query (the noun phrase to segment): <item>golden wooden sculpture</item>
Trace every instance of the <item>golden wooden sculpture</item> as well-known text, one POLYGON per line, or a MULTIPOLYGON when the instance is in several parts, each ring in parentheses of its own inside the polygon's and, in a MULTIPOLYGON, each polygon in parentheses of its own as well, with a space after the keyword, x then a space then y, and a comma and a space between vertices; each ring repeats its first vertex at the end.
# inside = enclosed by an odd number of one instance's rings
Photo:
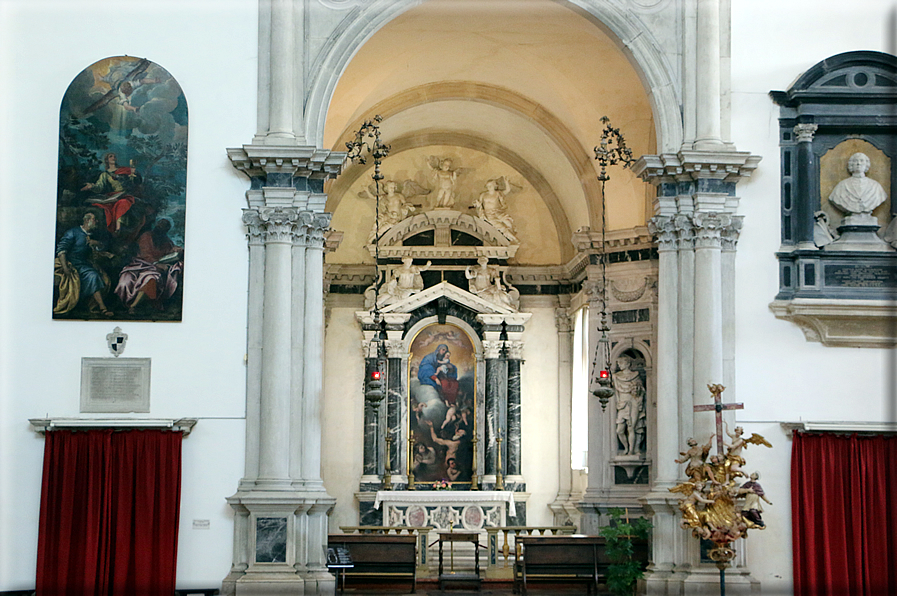
MULTIPOLYGON (((687 463, 686 474, 689 479, 668 490, 683 495, 679 503, 682 518, 681 527, 691 529, 694 537, 712 541, 715 546, 709 553, 710 558, 716 562, 722 572, 736 555, 731 545, 737 538, 746 537, 749 529, 766 529, 760 514, 762 510, 761 500, 771 505, 758 481, 759 473, 752 473, 749 481, 739 485, 738 478, 746 476, 741 469, 746 463, 742 453, 749 444, 771 446, 762 436, 755 433, 749 438, 743 438, 743 429, 737 426, 731 434, 726 426, 725 434, 731 439, 731 443, 726 443, 722 432, 722 411, 741 404, 734 404, 727 407, 721 403, 721 393, 725 388, 720 385, 708 385, 716 403, 717 431, 703 446, 691 437, 688 441, 688 447, 675 463, 687 463), (717 440, 717 453, 707 458, 714 436, 717 440)), ((695 411, 704 411, 712 409, 705 406, 697 406, 695 411)))

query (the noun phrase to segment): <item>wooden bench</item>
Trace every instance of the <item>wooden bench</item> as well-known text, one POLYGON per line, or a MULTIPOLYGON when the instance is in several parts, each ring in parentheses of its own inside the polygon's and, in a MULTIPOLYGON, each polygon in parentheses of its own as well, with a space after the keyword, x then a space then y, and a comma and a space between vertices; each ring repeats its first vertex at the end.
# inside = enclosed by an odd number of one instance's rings
POLYGON ((354 567, 341 571, 343 588, 347 577, 351 579, 411 579, 411 593, 416 592, 417 566, 417 537, 413 535, 397 535, 367 533, 363 534, 329 534, 328 539, 328 547, 342 546, 349 551, 354 567))
MULTIPOLYGON (((549 581, 559 583, 578 582, 587 583, 588 594, 594 589, 598 594, 598 585, 606 582, 607 568, 611 563, 606 554, 606 540, 599 536, 565 535, 544 536, 518 536, 517 541, 521 549, 521 555, 515 566, 514 590, 525 595, 528 581, 549 581)), ((648 546, 646 541, 637 541, 634 545, 634 559, 641 562, 646 568, 648 560, 648 546)))

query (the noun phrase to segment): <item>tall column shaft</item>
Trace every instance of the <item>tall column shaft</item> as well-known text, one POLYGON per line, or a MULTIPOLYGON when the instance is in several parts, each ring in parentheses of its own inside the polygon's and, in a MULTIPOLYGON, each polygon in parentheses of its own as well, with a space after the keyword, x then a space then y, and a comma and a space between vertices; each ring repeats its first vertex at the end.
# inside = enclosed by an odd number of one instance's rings
POLYGON ((323 264, 324 232, 329 228, 330 214, 315 214, 313 221, 309 212, 308 233, 308 242, 306 252, 306 281, 304 301, 305 305, 304 319, 305 331, 304 343, 303 414, 304 427, 302 463, 303 480, 307 488, 324 488, 321 476, 321 406, 323 383, 323 321, 324 317, 323 286, 324 277, 323 264))
POLYGON ((695 265, 694 232, 690 216, 680 214, 674 218, 677 233, 679 282, 678 287, 678 351, 679 431, 678 444, 683 445, 685 440, 693 435, 694 373, 695 315, 695 265))
POLYGON ((302 477, 304 421, 303 410, 304 395, 305 337, 305 300, 295 298, 303 296, 306 283, 306 236, 304 228, 300 226, 300 232, 296 235, 292 249, 292 290, 294 298, 291 303, 292 310, 291 329, 291 409, 290 420, 291 430, 290 475, 294 481, 302 477))
POLYGON ((508 342, 512 345, 507 363, 507 439, 506 443, 507 449, 507 468, 505 472, 508 476, 522 474, 521 461, 521 365, 522 361, 520 356, 521 348, 520 342, 508 342))
MULTIPOLYGON (((694 393, 695 403, 709 403, 709 392, 706 385, 722 383, 723 379, 722 284, 721 253, 721 230, 725 216, 714 213, 697 213, 695 217, 696 234, 695 245, 695 334, 694 393)), ((699 442, 703 442, 715 429, 713 417, 705 414, 695 418, 695 427, 699 442)))
POLYGON ((697 8, 696 99, 696 149, 720 148, 721 143, 721 103, 720 26, 720 0, 698 0, 697 8))
MULTIPOLYGON (((498 472, 497 456, 498 448, 496 440, 500 435, 505 443, 502 449, 502 460, 506 459, 507 449, 507 444, 503 439, 507 436, 506 413, 507 362, 500 358, 501 341, 483 340, 486 362, 485 397, 485 424, 484 449, 485 469, 482 473, 492 475, 498 472)), ((503 465, 503 474, 508 472, 503 465)))
POLYGON ((678 394, 678 364, 679 356, 678 333, 678 283, 679 279, 677 241, 674 222, 668 217, 656 217, 651 221, 650 228, 657 238, 659 263, 658 269, 657 374, 657 394, 656 416, 658 421, 656 442, 657 452, 655 467, 655 488, 671 488, 676 482, 679 473, 675 461, 679 451, 678 422, 679 417, 678 394))
POLYGON ((260 422, 263 336, 265 258, 264 235, 257 209, 244 210, 243 220, 247 227, 247 236, 249 244, 249 271, 247 345, 245 466, 244 481, 253 483, 259 473, 259 426, 260 422))
POLYGON ((295 32, 293 24, 293 0, 271 0, 271 30, 269 116, 269 136, 290 138, 294 136, 293 109, 294 77, 294 40, 295 32))
POLYGON ((793 201, 795 208, 795 236, 794 240, 800 249, 809 249, 813 250, 817 248, 814 241, 814 230, 813 197, 816 184, 812 174, 816 171, 815 158, 812 148, 812 140, 819 125, 813 124, 798 124, 793 128, 797 139, 797 157, 798 163, 796 174, 798 181, 793 187, 797 189, 798 194, 793 201))
POLYGON ((289 419, 282 415, 290 410, 290 352, 291 264, 292 227, 297 213, 293 210, 265 209, 260 213, 266 227, 265 254, 264 309, 259 453, 259 479, 276 480, 289 479, 289 444, 290 432, 289 419))

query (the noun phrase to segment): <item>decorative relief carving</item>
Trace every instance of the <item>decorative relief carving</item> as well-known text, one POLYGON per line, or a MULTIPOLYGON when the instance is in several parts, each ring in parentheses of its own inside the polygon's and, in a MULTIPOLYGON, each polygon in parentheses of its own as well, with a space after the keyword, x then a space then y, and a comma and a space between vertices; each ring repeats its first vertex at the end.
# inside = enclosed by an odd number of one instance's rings
POLYGON ((619 302, 633 302, 639 300, 643 295, 647 287, 647 277, 640 281, 630 278, 616 281, 610 280, 610 287, 611 293, 619 302))

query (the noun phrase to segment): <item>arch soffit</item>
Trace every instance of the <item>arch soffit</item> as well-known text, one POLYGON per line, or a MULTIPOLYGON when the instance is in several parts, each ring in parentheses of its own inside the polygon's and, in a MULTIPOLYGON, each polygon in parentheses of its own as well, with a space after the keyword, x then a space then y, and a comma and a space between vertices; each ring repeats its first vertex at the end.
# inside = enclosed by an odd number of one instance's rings
MULTIPOLYGON (((385 120, 403 111, 422 105, 443 101, 474 101, 503 109, 532 121, 558 148, 577 175, 585 197, 600 197, 600 188, 592 161, 587 149, 583 147, 571 130, 539 104, 513 91, 488 84, 462 81, 447 81, 418 86, 399 93, 375 105, 368 113, 381 115, 385 120)), ((360 127, 365 118, 361 117, 355 120, 340 136, 336 144, 339 148, 351 140, 352 132, 360 127)), ((600 205, 593 205, 591 201, 586 200, 589 224, 593 228, 600 225, 600 205)), ((480 141, 485 146, 495 146, 492 142, 480 141)), ((570 234, 565 232, 564 241, 569 240, 570 234)), ((537 173, 535 169, 527 165, 527 169, 537 173)), ((494 156, 509 162, 497 154, 490 154, 494 156)), ((550 203, 549 208, 558 223, 550 203)), ((520 163, 526 162, 517 156, 520 163)))
MULTIPOLYGON (((620 46, 642 82, 652 107, 656 130, 656 144, 659 152, 677 151, 682 142, 683 130, 673 71, 659 45, 647 29, 635 16, 605 2, 594 2, 590 0, 551 0, 568 7, 592 22, 620 46)), ((422 3, 426 0, 377 0, 352 12, 324 45, 308 72, 317 73, 310 82, 306 103, 305 133, 307 138, 319 147, 323 141, 327 111, 338 81, 354 55, 378 30, 400 14, 422 3)))
MULTIPOLYGON (((563 261, 573 257, 572 230, 557 195, 542 174, 516 153, 507 148, 464 133, 427 132, 402 137, 391 142, 391 149, 393 154, 433 145, 451 145, 481 151, 504 162, 521 174, 545 202, 553 221, 563 261)), ((339 204, 339 200, 360 177, 372 168, 370 163, 367 167, 350 168, 332 183, 329 194, 333 199, 328 201, 327 208, 328 212, 335 212, 339 204)))

